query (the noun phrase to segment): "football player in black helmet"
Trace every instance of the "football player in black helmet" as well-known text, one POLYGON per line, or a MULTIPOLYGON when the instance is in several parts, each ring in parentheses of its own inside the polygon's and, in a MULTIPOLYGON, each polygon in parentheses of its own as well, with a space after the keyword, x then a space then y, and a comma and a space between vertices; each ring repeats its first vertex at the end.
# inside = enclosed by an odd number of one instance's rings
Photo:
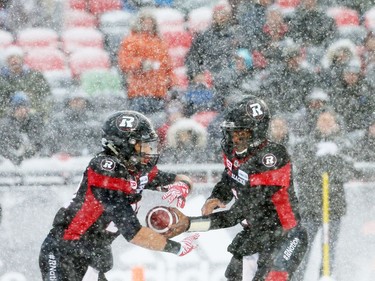
POLYGON ((102 145, 106 152, 110 154, 113 154, 120 159, 123 164, 130 170, 149 171, 156 165, 159 157, 158 148, 158 137, 149 119, 142 114, 135 111, 127 111, 125 115, 124 112, 118 112, 110 116, 106 121, 102 129, 102 145))
POLYGON ((39 262, 43 280, 74 281, 79 281, 86 277, 90 276, 91 280, 106 280, 104 273, 112 268, 112 261, 111 244, 118 235, 123 235, 127 241, 139 246, 152 250, 169 252, 181 256, 187 254, 195 247, 194 242, 198 235, 187 237, 181 243, 170 240, 149 228, 142 226, 137 217, 137 213, 143 190, 147 189, 165 192, 162 198, 169 202, 176 201, 177 207, 184 207, 186 197, 190 191, 192 182, 188 176, 164 172, 158 169, 156 165, 159 156, 158 149, 158 138, 151 123, 147 117, 135 111, 120 111, 110 116, 104 123, 102 140, 103 150, 92 158, 84 173, 78 189, 69 205, 60 209, 56 214, 51 231, 43 242, 40 253, 39 262))
POLYGON ((285 281, 290 280, 305 253, 307 244, 307 235, 305 230, 301 225, 301 220, 298 209, 298 202, 294 191, 291 160, 284 146, 267 140, 267 133, 270 117, 270 112, 264 101, 254 96, 247 96, 239 102, 228 108, 221 126, 223 133, 222 147, 224 154, 224 171, 221 179, 215 186, 211 194, 202 208, 202 217, 187 217, 179 211, 179 222, 172 226, 167 236, 172 237, 184 231, 195 232, 231 227, 241 223, 243 229, 235 237, 227 250, 233 255, 225 273, 226 278, 231 281, 246 280, 270 280, 285 281), (218 208, 224 208, 233 198, 233 204, 228 210, 213 211, 218 208))

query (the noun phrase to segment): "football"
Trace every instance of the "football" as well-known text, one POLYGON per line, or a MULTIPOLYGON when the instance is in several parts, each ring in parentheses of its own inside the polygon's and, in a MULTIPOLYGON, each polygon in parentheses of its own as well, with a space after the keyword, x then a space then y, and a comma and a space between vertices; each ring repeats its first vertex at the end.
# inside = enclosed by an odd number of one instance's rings
POLYGON ((169 226, 178 222, 178 218, 177 214, 173 211, 173 209, 163 206, 156 206, 149 210, 149 211, 146 216, 146 223, 147 227, 148 227, 159 233, 163 233, 167 232, 169 226))

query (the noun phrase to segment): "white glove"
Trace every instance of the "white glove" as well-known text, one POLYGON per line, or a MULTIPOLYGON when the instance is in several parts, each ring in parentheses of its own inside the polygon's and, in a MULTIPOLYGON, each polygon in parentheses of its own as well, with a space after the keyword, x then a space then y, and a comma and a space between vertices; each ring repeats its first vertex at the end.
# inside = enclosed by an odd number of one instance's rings
POLYGON ((179 252, 176 254, 179 256, 183 256, 189 253, 196 248, 197 248, 196 240, 200 237, 199 233, 194 233, 196 234, 187 237, 180 242, 181 244, 181 248, 179 252))

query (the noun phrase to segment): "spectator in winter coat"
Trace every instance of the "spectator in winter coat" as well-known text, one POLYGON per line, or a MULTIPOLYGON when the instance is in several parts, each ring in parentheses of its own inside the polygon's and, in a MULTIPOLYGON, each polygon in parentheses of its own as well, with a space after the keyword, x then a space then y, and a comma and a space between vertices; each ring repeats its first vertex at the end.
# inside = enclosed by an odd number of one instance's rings
POLYGON ((295 133, 297 138, 306 136, 310 134, 315 128, 316 119, 320 112, 327 109, 330 104, 330 98, 327 92, 320 88, 314 88, 307 96, 304 103, 304 107, 296 113, 292 115, 290 120, 292 129, 295 133))
MULTIPOLYGON (((259 88, 260 82, 254 78, 255 72, 253 62, 253 56, 250 50, 245 48, 239 48, 233 53, 232 60, 230 67, 222 69, 219 75, 223 78, 220 81, 220 83, 216 84, 216 88, 219 88, 221 93, 225 93, 226 94, 218 98, 224 99, 229 93, 233 93, 235 91, 252 93, 256 92, 259 88)), ((260 72, 256 72, 257 75, 260 72)))
POLYGON ((291 19, 289 23, 290 30, 288 35, 296 42, 305 46, 303 47, 326 47, 333 39, 335 35, 336 29, 335 23, 333 19, 327 15, 326 11, 323 10, 318 4, 318 0, 302 0, 297 8, 293 14, 294 15, 291 19))
POLYGON ((223 78, 221 74, 222 70, 231 67, 233 55, 237 49, 238 43, 237 38, 237 33, 238 31, 232 21, 232 12, 229 6, 220 4, 214 8, 213 15, 213 21, 211 27, 205 31, 196 35, 192 42, 189 52, 187 54, 185 62, 187 69, 187 74, 190 81, 208 71, 211 75, 213 80, 213 85, 218 95, 226 95, 219 92, 220 88, 216 89, 216 85, 220 85, 223 78))
POLYGON ((127 95, 129 103, 129 109, 140 111, 144 113, 153 113, 164 108, 165 99, 168 91, 174 84, 174 78, 171 60, 169 56, 167 46, 163 41, 159 34, 156 19, 152 14, 145 12, 140 12, 129 35, 124 38, 119 48, 118 55, 118 64, 126 79, 127 89, 127 95))
POLYGON ((258 0, 254 1, 244 0, 239 0, 239 3, 234 7, 236 7, 234 15, 241 31, 239 34, 241 43, 241 47, 252 49, 255 47, 254 42, 258 33, 262 30, 266 20, 266 12, 268 8, 273 2, 272 0, 258 0))
POLYGON ((356 144, 353 148, 353 150, 352 155, 355 160, 359 162, 375 162, 375 111, 370 118, 369 117, 368 123, 364 131, 364 133, 362 137, 356 144))
POLYGON ((39 115, 34 113, 31 111, 30 102, 26 94, 22 92, 16 92, 10 101, 9 113, 0 119, 0 150, 3 157, 8 159, 15 165, 20 165, 23 160, 31 157, 40 152, 43 147, 44 140, 42 136, 44 128, 43 120, 39 115))
POLYGON ((100 146, 97 145, 97 140, 100 136, 100 128, 101 124, 94 117, 94 113, 87 98, 82 95, 75 94, 67 99, 64 107, 62 111, 55 114, 50 119, 47 126, 45 141, 48 146, 49 154, 54 154, 58 153, 65 154, 72 156, 83 156, 95 153, 100 150, 100 146))
POLYGON ((41 72, 30 69, 24 64, 24 54, 21 48, 15 47, 10 47, 7 51, 5 56, 6 58, 6 66, 1 69, 0 74, 9 84, 11 86, 12 92, 22 91, 28 95, 30 101, 30 105, 32 109, 42 115, 44 119, 48 118, 50 109, 50 100, 51 92, 49 84, 41 72))
POLYGON ((373 89, 361 73, 361 67, 359 63, 350 62, 343 70, 339 80, 337 82, 330 90, 330 95, 332 98, 331 104, 335 111, 343 117, 346 125, 346 130, 349 132, 364 129, 368 119, 374 111, 375 107, 375 99, 373 93, 373 89))
POLYGON ((206 156, 207 134, 206 128, 191 118, 181 118, 169 127, 167 134, 167 144, 161 161, 165 163, 174 163, 178 164, 187 163, 191 164, 200 163, 205 163, 207 158, 206 156))
POLYGON ((262 27, 255 35, 253 40, 252 49, 256 53, 263 57, 265 60, 266 67, 271 64, 278 63, 281 59, 281 48, 282 42, 286 39, 288 35, 289 29, 286 19, 285 19, 281 9, 275 5, 267 7, 265 24, 262 27))
MULTIPOLYGON (((307 230, 310 243, 309 248, 293 280, 301 281, 305 272, 313 242, 319 229, 322 225, 322 177, 323 173, 327 172, 329 177, 329 204, 330 226, 329 236, 330 256, 330 263, 333 267, 335 263, 335 254, 340 228, 341 219, 346 214, 346 200, 345 196, 344 183, 351 179, 354 173, 353 163, 346 157, 349 146, 343 130, 344 128, 337 114, 333 111, 322 111, 316 119, 315 129, 312 134, 306 136, 304 140, 296 147, 295 154, 296 178, 298 186, 298 193, 300 205, 300 209, 305 226, 307 230)), ((334 268, 332 268, 333 276, 334 277, 334 268)))
POLYGON ((322 58, 321 63, 320 77, 321 83, 327 89, 334 87, 334 86, 340 78, 343 70, 349 64, 361 64, 361 59, 357 51, 356 46, 351 40, 347 39, 339 39, 330 45, 329 45, 325 53, 322 58))
POLYGON ((262 83, 260 89, 262 97, 272 106, 276 112, 292 113, 297 111, 301 108, 308 93, 315 87, 317 79, 317 75, 302 65, 302 56, 300 48, 296 43, 286 40, 281 44, 279 49, 281 53, 281 63, 275 63, 269 67, 269 74, 262 83))

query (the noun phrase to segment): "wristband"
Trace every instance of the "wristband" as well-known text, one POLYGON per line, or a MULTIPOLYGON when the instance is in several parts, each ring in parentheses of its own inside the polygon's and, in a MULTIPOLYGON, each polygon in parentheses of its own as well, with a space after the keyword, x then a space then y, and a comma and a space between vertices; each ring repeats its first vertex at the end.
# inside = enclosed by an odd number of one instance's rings
POLYGON ((211 225, 211 219, 207 217, 190 217, 190 224, 188 229, 187 232, 202 232, 207 231, 210 229, 211 225))
POLYGON ((179 182, 185 183, 189 188, 189 192, 191 189, 191 185, 188 181, 184 180, 179 180, 179 182))
POLYGON ((180 243, 172 240, 167 239, 166 245, 165 246, 163 250, 165 252, 172 253, 177 255, 181 250, 181 248, 182 248, 180 243))

